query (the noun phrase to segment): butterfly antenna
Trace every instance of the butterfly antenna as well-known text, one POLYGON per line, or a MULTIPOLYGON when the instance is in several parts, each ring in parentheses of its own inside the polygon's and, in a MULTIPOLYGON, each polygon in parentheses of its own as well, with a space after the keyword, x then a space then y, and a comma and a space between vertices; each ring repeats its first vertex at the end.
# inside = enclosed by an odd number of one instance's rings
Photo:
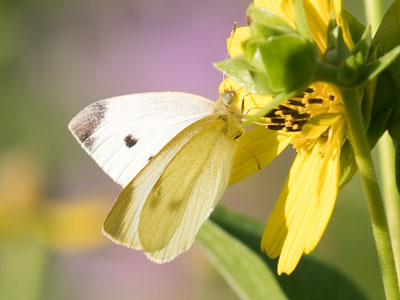
POLYGON ((242 116, 244 116, 245 117, 251 110, 256 109, 261 109, 262 107, 257 106, 257 104, 252 96, 252 94, 251 93, 247 93, 247 94, 243 96, 242 100, 241 109, 242 116), (254 106, 249 108, 245 111, 244 112, 246 97, 250 97, 251 101, 252 101, 254 106))
MULTIPOLYGON (((228 50, 226 54, 226 55, 225 59, 227 60, 228 59, 229 53, 231 46, 233 38, 236 32, 237 26, 237 21, 234 21, 234 27, 232 31, 231 32, 229 43, 227 48, 228 50)), ((223 80, 225 80, 225 75, 223 72, 223 80)))

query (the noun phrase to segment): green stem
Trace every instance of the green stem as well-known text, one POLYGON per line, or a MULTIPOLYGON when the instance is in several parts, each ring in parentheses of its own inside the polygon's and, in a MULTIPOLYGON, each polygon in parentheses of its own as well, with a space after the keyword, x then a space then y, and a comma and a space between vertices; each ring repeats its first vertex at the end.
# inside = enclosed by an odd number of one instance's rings
POLYGON ((374 35, 379 26, 383 13, 383 11, 381 1, 383 0, 364 0, 365 11, 367 22, 368 20, 369 25, 371 25, 372 32, 374 35))
MULTIPOLYGON (((395 152, 392 140, 386 132, 378 143, 381 174, 381 181, 383 185, 383 191, 385 207, 391 242, 393 249, 394 261, 397 273, 397 284, 400 285, 400 196, 398 192, 395 180, 395 152)), ((365 10, 367 22, 371 25, 373 35, 377 31, 383 16, 382 0, 364 0, 365 10)))
MULTIPOLYGON (((392 243, 397 274, 400 275, 400 195, 397 189, 395 177, 395 151, 392 139, 387 132, 382 137, 378 143, 381 174, 381 180, 383 187, 383 191, 386 213, 388 221, 389 231, 392 243)), ((400 278, 398 278, 398 282, 400 282, 400 278)))
POLYGON ((400 299, 400 293, 397 282, 397 277, 391 241, 382 198, 373 164, 368 141, 364 128, 361 112, 360 96, 356 88, 350 89, 342 88, 341 91, 346 112, 346 118, 348 137, 354 151, 357 165, 359 170, 366 194, 371 221, 383 280, 386 297, 389 300, 396 300, 400 299))

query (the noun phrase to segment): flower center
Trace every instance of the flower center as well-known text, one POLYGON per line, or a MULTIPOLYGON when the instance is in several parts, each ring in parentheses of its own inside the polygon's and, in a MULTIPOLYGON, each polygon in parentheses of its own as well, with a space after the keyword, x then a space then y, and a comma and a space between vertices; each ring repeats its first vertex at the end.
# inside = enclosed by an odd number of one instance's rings
POLYGON ((338 128, 343 128, 344 120, 343 115, 344 109, 340 93, 334 86, 320 82, 313 84, 302 93, 286 101, 281 105, 274 109, 264 116, 262 123, 266 125, 269 130, 278 130, 289 133, 293 133, 292 144, 297 151, 302 150, 310 151, 317 142, 321 145, 327 144, 333 139, 337 139, 342 140, 342 129, 337 132, 338 128))

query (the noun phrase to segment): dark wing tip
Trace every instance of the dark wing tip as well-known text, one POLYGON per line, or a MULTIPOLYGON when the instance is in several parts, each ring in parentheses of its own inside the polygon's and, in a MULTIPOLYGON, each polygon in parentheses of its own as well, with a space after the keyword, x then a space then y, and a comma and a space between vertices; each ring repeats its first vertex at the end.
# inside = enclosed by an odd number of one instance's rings
POLYGON ((90 149, 94 141, 94 140, 91 136, 95 130, 101 123, 105 116, 107 109, 105 101, 99 101, 89 105, 85 108, 74 117, 70 122, 68 126, 69 129, 81 144, 90 149))

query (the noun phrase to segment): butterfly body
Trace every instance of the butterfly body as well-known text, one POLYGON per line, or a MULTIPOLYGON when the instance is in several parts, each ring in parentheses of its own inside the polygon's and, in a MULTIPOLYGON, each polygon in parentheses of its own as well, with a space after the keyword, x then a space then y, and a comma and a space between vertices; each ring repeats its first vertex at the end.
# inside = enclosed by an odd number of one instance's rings
POLYGON ((133 248, 143 250, 150 259, 161 263, 172 259, 190 247, 202 223, 206 220, 227 186, 237 145, 235 139, 242 134, 242 113, 229 104, 233 97, 222 97, 216 102, 194 95, 182 93, 167 92, 136 94, 99 101, 86 108, 71 121, 70 129, 82 146, 109 175, 124 188, 108 215, 103 228, 104 233, 115 242, 133 248))

